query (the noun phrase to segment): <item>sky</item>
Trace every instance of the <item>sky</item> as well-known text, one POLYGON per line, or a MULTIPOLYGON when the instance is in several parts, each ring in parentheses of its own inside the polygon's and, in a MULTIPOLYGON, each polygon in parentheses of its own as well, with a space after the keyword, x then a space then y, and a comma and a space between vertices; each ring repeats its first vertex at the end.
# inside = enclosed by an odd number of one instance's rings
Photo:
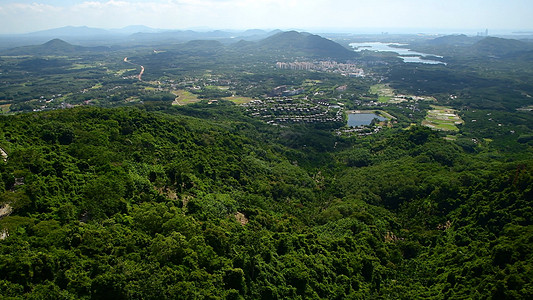
POLYGON ((349 32, 360 33, 380 30, 392 33, 436 31, 458 32, 465 31, 475 32, 500 30, 515 31, 533 31, 533 0, 148 0, 144 1, 132 0, 54 0, 47 1, 31 0, 14 1, 7 0, 0 0, 0 34, 24 33, 66 26, 86 26, 100 28, 120 28, 130 25, 145 25, 153 28, 170 29, 298 29, 319 32, 349 32))

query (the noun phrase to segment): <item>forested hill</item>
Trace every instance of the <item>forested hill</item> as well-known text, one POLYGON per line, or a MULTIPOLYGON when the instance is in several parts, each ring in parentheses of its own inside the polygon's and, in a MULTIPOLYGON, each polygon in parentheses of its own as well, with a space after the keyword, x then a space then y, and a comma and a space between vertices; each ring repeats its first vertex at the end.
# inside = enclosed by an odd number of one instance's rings
MULTIPOLYGON (((266 35, 250 36, 234 39, 220 37, 218 38, 208 35, 193 34, 183 41, 162 46, 170 52, 176 52, 202 56, 216 53, 222 57, 234 55, 235 50, 245 56, 254 53, 261 56, 290 57, 301 57, 346 60, 357 58, 358 54, 331 40, 315 35, 303 32, 290 31, 288 32, 271 32, 266 35)), ((0 51, 0 55, 15 56, 23 55, 42 56, 52 56, 57 55, 74 56, 87 55, 87 56, 105 53, 116 53, 122 49, 116 46, 112 47, 103 46, 87 47, 71 44, 61 39, 53 38, 44 44, 18 47, 0 51)), ((160 33, 165 35, 170 33, 160 33)), ((154 34, 146 34, 150 36, 154 34)))
POLYGON ((105 51, 110 51, 109 47, 85 47, 81 46, 73 45, 63 40, 55 38, 45 43, 40 45, 26 46, 1 51, 0 54, 5 55, 33 55, 37 56, 56 55, 78 55, 81 53, 89 54, 90 53, 97 53, 105 51))
POLYGON ((508 55, 512 56, 522 52, 533 51, 533 44, 528 44, 519 40, 498 38, 494 37, 488 37, 475 43, 471 48, 471 50, 480 54, 501 56, 504 55, 508 55))
POLYGON ((281 32, 264 39, 258 42, 259 49, 280 52, 292 52, 299 53, 306 56, 326 58, 349 59, 354 59, 357 55, 354 51, 350 50, 335 42, 317 35, 315 35, 303 32, 291 31, 286 32, 281 32))
POLYGON ((6 299, 163 299, 199 298, 294 299, 322 298, 455 299, 460 298, 525 299, 533 298, 533 241, 532 211, 533 161, 505 159, 483 148, 468 152, 429 129, 414 127, 408 130, 394 129, 363 140, 339 137, 311 127, 272 127, 244 116, 239 108, 222 101, 211 105, 201 103, 181 108, 147 107, 106 109, 89 107, 0 117, 0 146, 7 154, 7 160, 0 159, 0 297, 6 299))

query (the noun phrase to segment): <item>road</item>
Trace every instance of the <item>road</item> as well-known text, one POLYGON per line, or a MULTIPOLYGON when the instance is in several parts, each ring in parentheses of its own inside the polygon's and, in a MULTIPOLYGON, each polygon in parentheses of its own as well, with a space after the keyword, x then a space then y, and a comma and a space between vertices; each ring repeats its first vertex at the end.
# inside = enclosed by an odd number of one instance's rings
POLYGON ((138 76, 137 76, 140 82, 141 80, 142 82, 142 76, 145 70, 144 66, 133 63, 127 59, 129 58, 127 57, 125 57, 123 61, 130 64, 137 66, 140 66, 141 70, 138 76))

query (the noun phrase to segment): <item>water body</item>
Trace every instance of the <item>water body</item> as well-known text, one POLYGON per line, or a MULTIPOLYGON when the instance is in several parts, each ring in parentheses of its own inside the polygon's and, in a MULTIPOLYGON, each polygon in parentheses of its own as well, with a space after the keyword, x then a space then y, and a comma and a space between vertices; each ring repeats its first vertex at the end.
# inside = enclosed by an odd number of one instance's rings
POLYGON ((348 118, 347 125, 351 127, 355 127, 365 125, 369 125, 374 118, 381 120, 379 121, 383 121, 388 120, 385 118, 372 113, 350 113, 349 115, 348 113, 348 118))
POLYGON ((370 51, 381 52, 393 52, 397 53, 399 58, 400 58, 406 63, 413 63, 436 64, 442 64, 446 65, 446 63, 428 58, 428 56, 434 57, 443 58, 442 56, 435 55, 418 52, 411 50, 407 48, 398 48, 401 46, 406 46, 406 44, 393 43, 371 42, 366 42, 362 43, 351 43, 350 46, 354 48, 354 51, 359 52, 366 50, 370 51))

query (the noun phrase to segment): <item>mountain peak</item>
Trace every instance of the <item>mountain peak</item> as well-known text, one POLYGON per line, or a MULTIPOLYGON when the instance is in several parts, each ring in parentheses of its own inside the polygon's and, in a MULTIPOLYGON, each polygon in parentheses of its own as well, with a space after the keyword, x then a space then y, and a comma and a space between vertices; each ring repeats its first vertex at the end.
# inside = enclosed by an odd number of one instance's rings
POLYGON ((74 46, 69 43, 61 39, 57 38, 55 38, 43 44, 42 45, 42 46, 51 47, 69 47, 74 46))
POLYGON ((260 42, 260 46, 266 49, 281 51, 287 50, 302 54, 303 55, 313 57, 347 59, 352 58, 357 55, 352 51, 335 42, 320 36, 305 32, 291 31, 276 33, 260 42))

